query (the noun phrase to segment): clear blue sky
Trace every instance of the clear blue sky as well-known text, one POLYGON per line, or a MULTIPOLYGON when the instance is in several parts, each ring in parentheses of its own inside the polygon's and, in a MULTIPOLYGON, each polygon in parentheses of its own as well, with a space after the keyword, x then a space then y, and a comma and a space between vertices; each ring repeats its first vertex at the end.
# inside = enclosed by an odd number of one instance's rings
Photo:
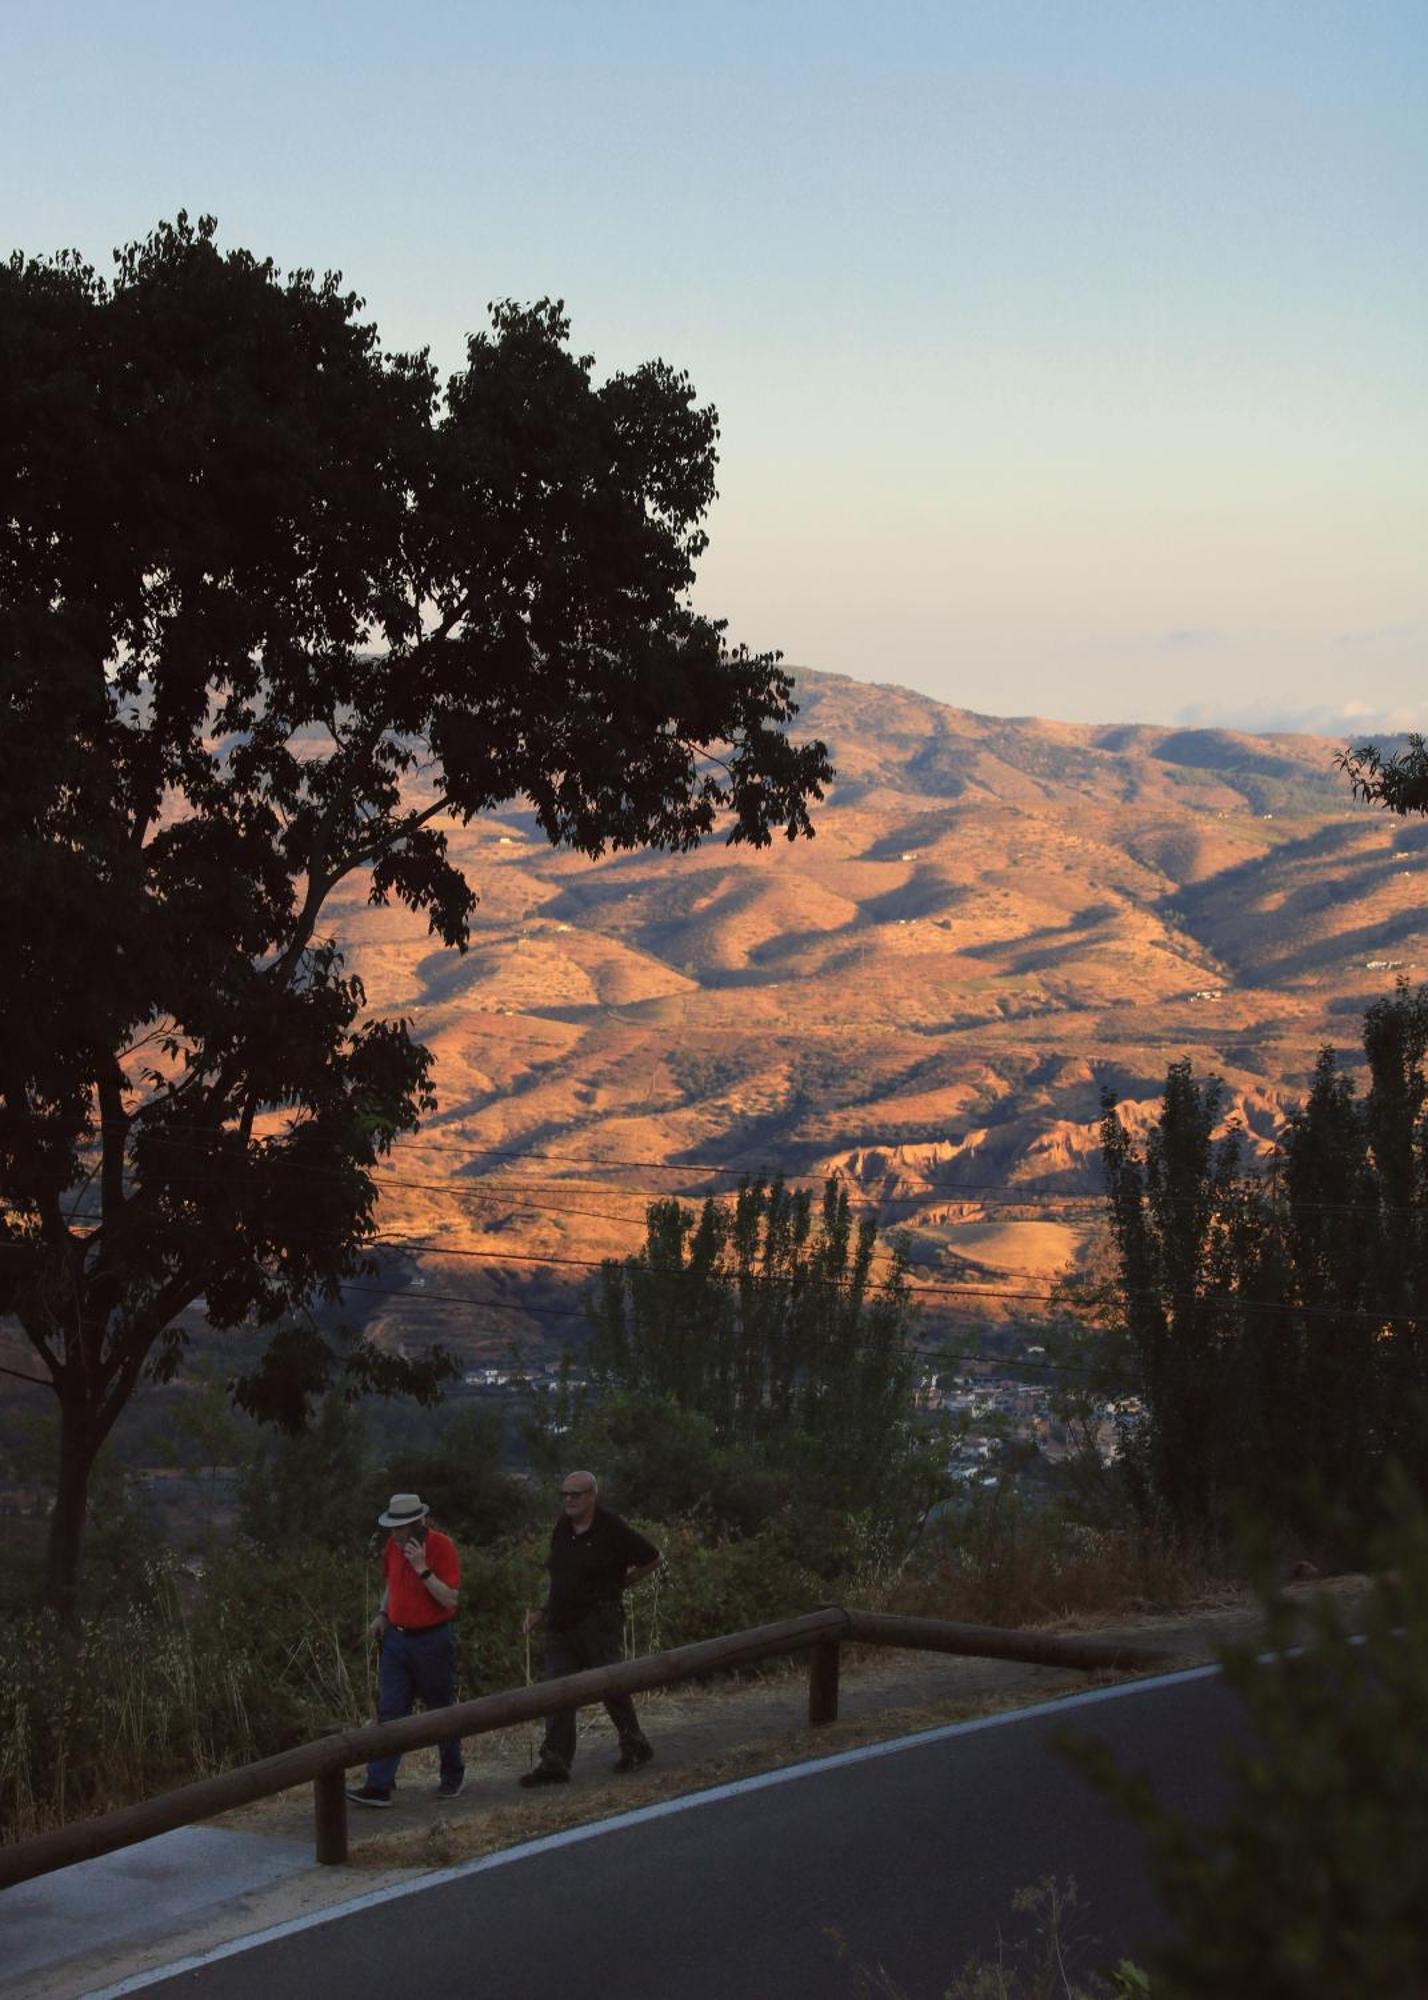
POLYGON ((561 295, 603 369, 661 354, 688 370, 723 417, 721 495, 697 595, 743 639, 812 665, 905 684, 990 713, 1352 727, 1354 716, 1428 723, 1428 7, 1389 0, 974 0, 727 4, 422 4, 17 4, 5 13, 6 118, 0 126, 0 249, 78 247, 97 260, 182 206, 219 215, 224 242, 346 274, 394 346, 427 345, 451 367, 491 297, 561 295))

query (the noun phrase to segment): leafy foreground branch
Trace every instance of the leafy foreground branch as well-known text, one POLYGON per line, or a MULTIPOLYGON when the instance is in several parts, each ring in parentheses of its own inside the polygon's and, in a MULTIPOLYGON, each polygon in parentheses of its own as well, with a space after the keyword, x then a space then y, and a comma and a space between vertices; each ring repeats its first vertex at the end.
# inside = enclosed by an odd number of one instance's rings
MULTIPOLYGON (((1227 1680, 1245 1703, 1252 1746, 1228 1751, 1235 1797, 1223 1821, 1208 1827, 1191 1824, 1159 1803, 1147 1777, 1123 1772, 1106 1744, 1066 1734, 1061 1745, 1094 1785, 1127 1813, 1147 1839, 1150 1868, 1170 1925, 1170 1941, 1150 1949, 1145 1966, 1126 1961, 1098 1971, 1076 1884, 1047 1878, 1018 1892, 1011 1909, 1020 1922, 992 1953, 972 1956, 939 1992, 938 2000, 1374 2000, 1419 2000, 1428 1989, 1428 1557, 1428 1512, 1400 1478, 1392 1498, 1394 1520, 1377 1547, 1382 1569, 1349 1626, 1337 1601, 1318 1597, 1308 1616, 1272 1590, 1263 1593, 1269 1648, 1230 1648, 1222 1656, 1227 1680)), ((884 1968, 859 1959, 841 1933, 833 1931, 853 2000, 915 2000, 884 1968)))
POLYGON ((1380 1574, 1356 1613, 1357 1634, 1333 1600, 1318 1599, 1306 1633, 1284 1598, 1265 1594, 1270 1654, 1234 1648, 1224 1656, 1226 1676, 1243 1701, 1251 1724, 1253 1746, 1228 1753, 1237 1795, 1223 1823, 1197 1829, 1160 1805, 1147 1779, 1119 1772, 1104 1745, 1078 1744, 1071 1754, 1147 1836, 1154 1876, 1176 1934, 1153 1963, 1153 2000, 1222 2000, 1225 1995, 1254 1995, 1259 2000, 1358 2000, 1419 2000, 1428 1988, 1428 1511, 1400 1480, 1393 1524, 1378 1543, 1380 1574))

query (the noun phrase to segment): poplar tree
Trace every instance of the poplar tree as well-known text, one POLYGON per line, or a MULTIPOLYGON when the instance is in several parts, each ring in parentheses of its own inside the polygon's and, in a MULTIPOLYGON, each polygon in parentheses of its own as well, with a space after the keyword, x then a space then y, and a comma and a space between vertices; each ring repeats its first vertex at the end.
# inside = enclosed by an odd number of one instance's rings
POLYGON ((710 1198, 696 1211, 673 1199, 652 1203, 647 1211, 645 1246, 633 1257, 605 1262, 589 1303, 594 1325, 589 1357, 594 1388, 668 1400, 710 1420, 720 1441, 777 1454, 800 1454, 823 1483, 824 1497, 850 1508, 877 1508, 904 1475, 912 1449, 912 1310, 903 1262, 896 1249, 881 1248, 875 1218, 853 1219, 846 1186, 829 1179, 817 1204, 810 1190, 791 1190, 780 1180, 745 1179, 729 1203, 710 1198))

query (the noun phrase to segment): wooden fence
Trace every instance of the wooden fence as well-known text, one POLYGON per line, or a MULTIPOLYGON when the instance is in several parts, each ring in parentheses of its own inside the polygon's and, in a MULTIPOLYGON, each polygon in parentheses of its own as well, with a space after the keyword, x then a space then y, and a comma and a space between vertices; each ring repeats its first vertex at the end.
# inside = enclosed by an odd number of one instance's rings
POLYGON ((345 1772, 380 1755, 429 1747, 453 1735, 467 1737, 507 1728, 623 1693, 631 1695, 781 1656, 809 1652, 809 1724, 825 1725, 837 1719, 840 1645, 847 1641, 1094 1671, 1148 1668, 1164 1663, 1163 1653, 1107 1642, 831 1607, 797 1617, 381 1724, 333 1730, 312 1742, 139 1803, 0 1849, 0 1889, 312 1782, 314 1789, 315 1845, 317 1862, 334 1865, 348 1859, 345 1772))

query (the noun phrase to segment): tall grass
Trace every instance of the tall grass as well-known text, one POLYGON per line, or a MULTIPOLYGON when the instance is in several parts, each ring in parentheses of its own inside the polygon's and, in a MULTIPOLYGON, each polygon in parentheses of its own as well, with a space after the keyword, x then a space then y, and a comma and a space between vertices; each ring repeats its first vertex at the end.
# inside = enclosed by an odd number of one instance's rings
POLYGON ((320 1597, 286 1594, 265 1628, 255 1624, 252 1605, 219 1584, 189 1607, 183 1574, 165 1562, 145 1566, 142 1591, 131 1603, 66 1633, 48 1613, 10 1620, 0 1637, 0 1835, 13 1840, 177 1786, 303 1740, 330 1721, 363 1719, 368 1702, 356 1676, 351 1638, 320 1597))
POLYGON ((1130 1526, 1100 1527, 1078 1523, 1055 1511, 1029 1504, 1005 1486, 979 1496, 958 1513, 931 1525, 913 1558, 888 1582, 884 1604, 902 1612, 1007 1626, 1025 1626, 1173 1608, 1193 1600, 1210 1586, 1209 1574, 1189 1555, 1130 1526))
MULTIPOLYGON (((238 1543, 213 1560, 199 1584, 163 1560, 143 1566, 127 1600, 67 1637, 47 1615, 13 1618, 0 1629, 0 1837, 12 1841, 310 1740, 331 1722, 365 1722, 375 1713, 374 1652, 365 1635, 381 1589, 375 1563, 313 1546, 277 1559, 238 1543)), ((927 1533, 912 1552, 893 1561, 874 1533, 799 1517, 741 1538, 713 1538, 695 1522, 640 1523, 665 1552, 665 1567, 627 1600, 626 1652, 656 1651, 796 1614, 837 1597, 847 1602, 1007 1626, 1184 1602, 1201 1580, 1179 1559, 1124 1532, 1080 1528, 995 1494, 927 1533)), ((465 1550, 457 1634, 461 1699, 521 1684, 541 1663, 520 1634, 521 1612, 542 1598, 547 1537, 538 1533, 465 1550)))

